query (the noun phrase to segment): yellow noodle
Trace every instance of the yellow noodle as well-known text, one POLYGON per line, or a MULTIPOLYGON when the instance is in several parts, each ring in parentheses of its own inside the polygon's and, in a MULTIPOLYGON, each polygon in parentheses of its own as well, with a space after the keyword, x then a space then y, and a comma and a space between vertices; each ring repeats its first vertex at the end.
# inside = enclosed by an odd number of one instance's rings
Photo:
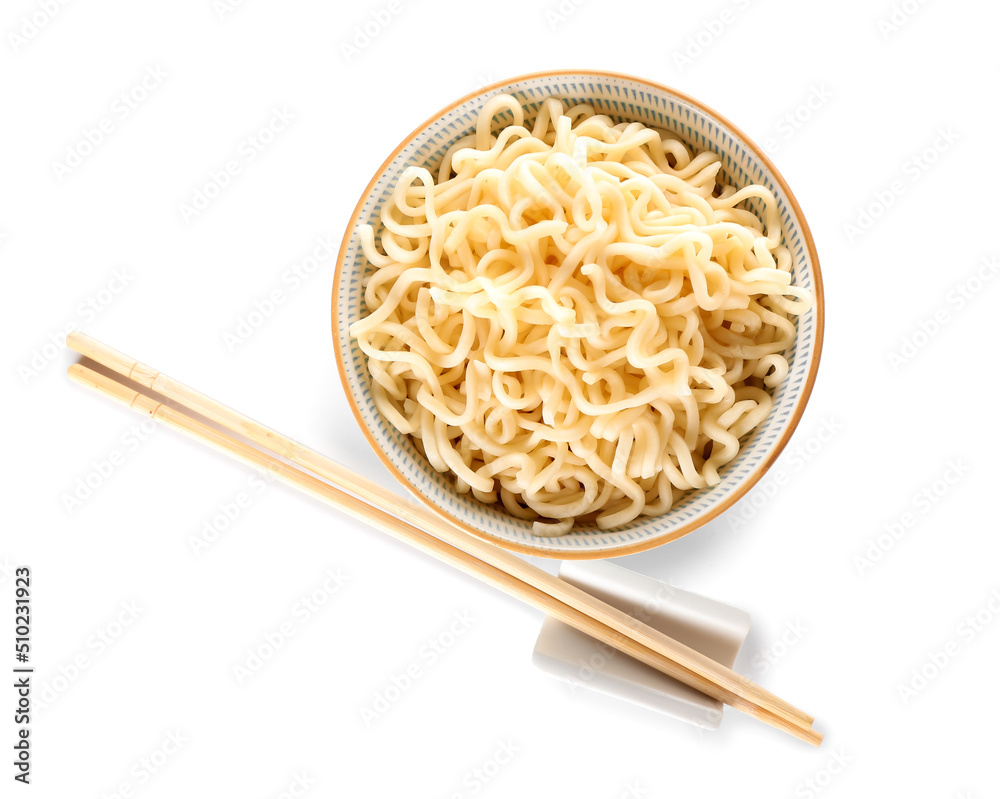
POLYGON ((682 493, 718 484, 721 469, 738 455, 741 439, 763 422, 773 406, 771 394, 788 376, 786 350, 795 339, 794 317, 812 308, 812 294, 791 283, 792 256, 783 244, 777 200, 766 187, 719 185, 721 161, 713 152, 693 153, 672 135, 635 123, 617 124, 585 104, 568 108, 556 98, 545 99, 530 130, 524 126, 524 110, 514 97, 496 94, 481 109, 475 131, 447 150, 438 180, 422 166, 404 169, 381 213, 379 229, 361 227, 361 248, 375 269, 363 287, 367 316, 349 330, 368 359, 374 403, 390 424, 411 437, 435 469, 454 474, 457 489, 502 506, 516 518, 533 520, 535 535, 564 535, 583 519, 605 529, 669 510, 682 493), (503 112, 514 120, 494 134, 494 115, 503 112))

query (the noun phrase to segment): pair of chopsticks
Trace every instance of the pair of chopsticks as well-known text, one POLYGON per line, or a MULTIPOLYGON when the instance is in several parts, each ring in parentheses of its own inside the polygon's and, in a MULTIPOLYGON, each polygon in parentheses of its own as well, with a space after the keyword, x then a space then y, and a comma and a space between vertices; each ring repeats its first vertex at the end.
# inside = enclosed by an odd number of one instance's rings
POLYGON ((266 470, 284 482, 398 538, 518 598, 569 625, 710 696, 817 747, 824 736, 812 729, 813 718, 719 663, 507 551, 467 533, 430 510, 407 502, 316 452, 82 333, 72 332, 66 339, 70 348, 114 373, 109 376, 78 362, 69 368, 70 378, 253 467, 266 470), (138 391, 120 381, 128 380, 144 389, 138 391))

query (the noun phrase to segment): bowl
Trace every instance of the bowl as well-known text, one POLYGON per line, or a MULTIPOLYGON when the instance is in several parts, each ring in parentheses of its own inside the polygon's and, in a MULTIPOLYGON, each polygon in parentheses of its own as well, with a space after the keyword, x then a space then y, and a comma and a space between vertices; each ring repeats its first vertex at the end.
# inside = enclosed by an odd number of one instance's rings
POLYGON ((783 178, 759 147, 729 121, 700 102, 676 90, 645 79, 614 73, 582 70, 535 73, 495 83, 465 96, 432 116, 408 135, 382 164, 363 193, 346 228, 337 263, 332 298, 333 334, 339 372, 350 404, 360 428, 385 466, 414 496, 463 529, 504 548, 528 554, 566 559, 605 558, 635 553, 672 541, 700 527, 735 503, 763 476, 791 437, 811 392, 820 359, 823 330, 823 296, 820 271, 813 240, 800 208, 783 178), (712 150, 722 158, 722 177, 734 186, 761 183, 777 196, 785 244, 793 255, 793 281, 816 294, 816 307, 798 318, 797 340, 786 353, 790 366, 787 378, 774 394, 774 406, 767 419, 744 439, 738 457, 720 471, 720 484, 685 494, 665 515, 639 518, 628 524, 609 530, 581 526, 565 536, 552 538, 533 535, 530 521, 517 520, 501 507, 485 504, 454 489, 452 475, 437 472, 408 438, 389 425, 374 405, 365 357, 348 333, 349 325, 364 315, 362 280, 368 265, 360 247, 359 226, 368 223, 378 227, 379 212, 406 166, 425 165, 434 173, 449 145, 475 129, 476 115, 486 99, 498 93, 510 93, 523 102, 527 125, 546 96, 590 104, 616 121, 636 121, 674 133, 696 151, 712 150))

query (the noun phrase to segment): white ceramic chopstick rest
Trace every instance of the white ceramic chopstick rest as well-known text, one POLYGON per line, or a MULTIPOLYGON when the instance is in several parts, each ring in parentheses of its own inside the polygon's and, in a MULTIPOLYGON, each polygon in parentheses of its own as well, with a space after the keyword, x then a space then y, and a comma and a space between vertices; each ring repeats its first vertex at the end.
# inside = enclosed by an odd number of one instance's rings
MULTIPOLYGON (((750 616, 746 611, 718 601, 674 587, 606 561, 566 561, 562 565, 558 576, 728 667, 732 667, 750 629, 750 616)), ((546 616, 535 645, 532 661, 538 668, 566 682, 643 706, 706 729, 717 729, 722 719, 722 703, 691 688, 551 617, 546 616)))

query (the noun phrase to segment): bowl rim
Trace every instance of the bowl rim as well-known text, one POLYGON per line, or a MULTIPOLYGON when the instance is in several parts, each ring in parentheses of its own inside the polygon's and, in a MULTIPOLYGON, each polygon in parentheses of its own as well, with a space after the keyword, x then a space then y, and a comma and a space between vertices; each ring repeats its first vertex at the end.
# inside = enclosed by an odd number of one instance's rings
POLYGON ((784 449, 798 425, 813 389, 822 353, 825 324, 825 307, 822 275, 812 233, 799 203, 781 173, 759 145, 728 119, 704 103, 681 91, 649 79, 613 71, 589 69, 559 69, 534 72, 502 79, 469 92, 427 118, 407 135, 377 169, 361 195, 347 224, 336 261, 331 300, 331 329, 339 376, 354 418, 373 451, 399 483, 428 508, 462 530, 502 548, 524 554, 562 560, 603 559, 628 555, 652 549, 675 540, 705 525, 728 509, 749 492, 770 468, 784 449), (567 75, 589 75, 635 82, 666 93, 694 106, 736 134, 767 167, 782 190, 800 227, 811 263, 815 284, 815 339, 812 362, 788 424, 767 458, 726 498, 701 515, 670 531, 637 542, 596 550, 579 549, 567 550, 545 549, 508 540, 484 531, 453 515, 434 503, 407 478, 378 443, 365 423, 348 381, 345 358, 340 346, 340 329, 342 322, 337 313, 345 255, 365 202, 383 173, 397 156, 425 129, 455 108, 484 93, 523 81, 567 75))

